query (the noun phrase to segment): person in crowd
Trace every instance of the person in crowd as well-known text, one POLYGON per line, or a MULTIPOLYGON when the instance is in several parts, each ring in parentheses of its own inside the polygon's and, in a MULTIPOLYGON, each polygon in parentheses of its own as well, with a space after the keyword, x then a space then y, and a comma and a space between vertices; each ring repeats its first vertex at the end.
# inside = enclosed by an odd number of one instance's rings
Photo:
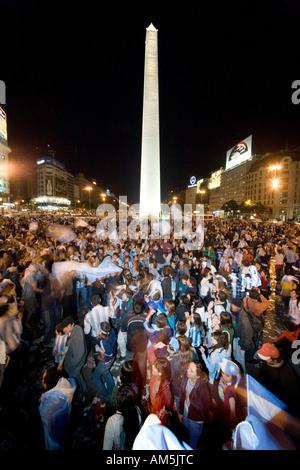
POLYGON ((98 330, 102 321, 109 321, 109 315, 107 311, 110 307, 102 307, 101 302, 100 295, 96 294, 92 296, 91 301, 92 308, 84 317, 84 331, 87 347, 88 353, 95 353, 95 347, 97 343, 98 330))
POLYGON ((155 361, 152 367, 149 388, 149 408, 150 412, 160 416, 160 413, 165 409, 174 409, 174 398, 170 382, 171 378, 171 367, 170 363, 168 359, 164 357, 158 357, 155 361))
POLYGON ((219 369, 219 364, 224 357, 230 359, 231 357, 230 343, 229 339, 230 335, 225 331, 216 331, 211 334, 211 338, 208 344, 208 348, 207 355, 204 346, 200 346, 201 357, 204 362, 209 374, 209 383, 212 385, 218 373, 219 369))
POLYGON ((117 392, 117 410, 115 414, 108 418, 105 427, 103 442, 103 450, 131 450, 135 439, 142 426, 142 415, 139 407, 136 402, 136 397, 131 387, 127 385, 120 385, 117 392))
POLYGON ((55 337, 53 346, 52 355, 53 355, 55 364, 59 365, 62 360, 63 360, 66 347, 67 339, 68 339, 69 333, 63 333, 63 329, 61 323, 58 323, 55 327, 55 337))
POLYGON ((185 320, 186 316, 186 312, 188 312, 190 315, 191 309, 191 303, 189 299, 186 295, 182 295, 179 302, 179 305, 176 306, 176 323, 179 321, 185 320))
POLYGON ((98 331, 97 344, 95 348, 97 353, 96 360, 97 364, 93 374, 93 379, 102 403, 106 402, 107 397, 112 391, 114 387, 114 381, 110 371, 110 369, 115 359, 116 353, 116 333, 109 323, 104 321, 100 325, 98 331))
POLYGON ((245 359, 246 351, 253 351, 251 358, 254 356, 255 344, 253 339, 254 335, 254 331, 251 322, 251 318, 243 308, 243 302, 241 298, 236 298, 232 300, 231 304, 232 322, 234 330, 234 334, 232 346, 233 346, 233 357, 235 361, 239 364, 241 368, 244 373, 246 372, 246 361, 245 359))
POLYGON ((61 322, 61 328, 64 334, 68 334, 64 356, 63 364, 63 368, 69 377, 75 378, 78 382, 78 386, 76 392, 76 400, 81 400, 86 393, 87 387, 82 372, 82 368, 86 362, 87 352, 84 333, 81 327, 75 323, 74 317, 68 316, 70 317, 63 318, 61 322))
POLYGON ((293 348, 293 344, 298 344, 294 342, 299 341, 300 333, 300 323, 295 323, 288 319, 284 320, 284 325, 285 329, 278 335, 273 344, 278 348, 285 359, 291 359, 291 357, 295 351, 293 348))
POLYGON ((284 265, 284 257, 283 250, 279 248, 276 250, 275 257, 275 267, 276 281, 279 282, 281 281, 282 274, 284 265))
POLYGON ((71 435, 71 419, 72 403, 76 387, 76 382, 74 378, 65 378, 59 370, 54 365, 45 370, 42 379, 42 384, 44 391, 40 398, 39 407, 39 411, 44 430, 45 444, 45 451, 58 450, 62 451, 71 450, 72 446, 71 435))
POLYGON ((23 285, 22 290, 21 299, 24 303, 24 314, 26 319, 25 322, 26 327, 30 327, 31 323, 36 324, 39 320, 39 304, 38 300, 37 295, 44 291, 38 287, 38 279, 40 270, 40 266, 37 264, 31 264, 26 270, 24 274, 23 281, 23 285))
POLYGON ((212 430, 214 437, 214 444, 219 450, 223 444, 231 440, 233 429, 246 417, 245 402, 243 395, 238 393, 237 389, 242 378, 242 375, 240 370, 236 363, 229 359, 223 358, 219 365, 219 373, 214 382, 212 392, 214 411, 212 426, 212 430))
POLYGON ((299 377, 288 361, 282 357, 278 348, 273 343, 263 343, 261 347, 256 353, 263 362, 263 363, 259 373, 259 382, 290 408, 291 412, 300 420, 299 392, 300 394, 300 381, 299 377))
POLYGON ((191 346, 195 349, 200 359, 201 354, 199 349, 203 342, 203 339, 205 335, 205 331, 203 326, 201 320, 200 314, 193 312, 188 320, 190 323, 189 333, 188 333, 191 346))
POLYGON ((259 288, 252 287, 249 293, 249 297, 243 297, 243 307, 246 312, 251 313, 257 318, 261 321, 262 329, 264 322, 263 318, 263 314, 269 307, 270 303, 261 293, 259 288))
POLYGON ((133 309, 132 313, 128 315, 127 328, 126 356, 126 360, 133 360, 138 363, 140 370, 141 375, 143 379, 143 384, 145 384, 146 380, 147 347, 148 343, 148 339, 146 331, 144 327, 144 322, 146 318, 145 310, 145 306, 144 302, 140 299, 134 299, 133 304, 133 309))
POLYGON ((293 249, 291 245, 290 244, 284 254, 285 268, 285 274, 288 275, 293 275, 292 268, 293 265, 298 259, 299 258, 297 254, 293 249))
POLYGON ((189 278, 189 275, 187 274, 183 274, 177 286, 177 294, 176 296, 178 301, 180 301, 181 297, 186 294, 189 288, 188 282, 189 278))
POLYGON ((207 374, 203 371, 201 361, 196 361, 194 362, 190 362, 183 377, 180 389, 178 413, 181 420, 184 425, 188 430, 190 435, 189 440, 189 445, 195 450, 201 449, 200 438, 204 429, 205 424, 208 423, 209 417, 209 412, 211 405, 211 396, 209 387, 207 374))
POLYGON ((219 331, 226 331, 229 335, 229 342, 232 350, 232 346, 234 335, 234 329, 232 321, 232 314, 226 311, 222 311, 220 314, 219 329, 219 331))
POLYGON ((297 285, 297 288, 292 290, 291 290, 290 294, 289 309, 287 314, 286 317, 288 319, 292 322, 298 325, 300 325, 300 289, 297 285))
POLYGON ((146 331, 147 336, 149 340, 152 344, 158 342, 158 337, 159 331, 164 330, 166 331, 167 339, 167 343, 169 342, 173 335, 172 329, 169 325, 167 316, 163 313, 158 314, 155 321, 155 325, 152 325, 152 318, 156 311, 150 308, 144 321, 144 327, 146 331))
POLYGON ((204 305, 207 305, 208 303, 212 298, 212 287, 213 275, 210 268, 206 267, 204 271, 202 279, 200 283, 200 296, 203 301, 204 305))

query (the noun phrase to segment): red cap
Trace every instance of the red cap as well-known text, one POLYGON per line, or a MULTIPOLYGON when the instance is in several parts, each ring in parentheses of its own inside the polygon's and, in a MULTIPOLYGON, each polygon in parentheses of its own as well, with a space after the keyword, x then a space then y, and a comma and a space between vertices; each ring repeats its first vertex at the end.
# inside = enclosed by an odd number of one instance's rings
POLYGON ((268 343, 264 343, 261 348, 257 351, 257 354, 261 359, 266 360, 271 359, 269 358, 274 358, 274 359, 279 357, 279 350, 273 345, 275 344, 268 343))

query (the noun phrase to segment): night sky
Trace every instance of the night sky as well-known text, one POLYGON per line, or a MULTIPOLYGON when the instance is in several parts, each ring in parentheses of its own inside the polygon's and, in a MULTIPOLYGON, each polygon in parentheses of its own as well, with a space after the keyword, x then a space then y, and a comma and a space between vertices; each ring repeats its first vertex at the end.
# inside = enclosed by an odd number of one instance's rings
POLYGON ((146 29, 152 22, 158 30, 162 199, 168 191, 187 188, 190 176, 204 177, 225 164, 226 151, 248 135, 253 134, 253 154, 300 146, 300 107, 291 102, 291 83, 300 78, 300 6, 297 0, 268 1, 212 2, 204 7, 201 2, 159 2, 158 7, 155 2, 86 2, 1 0, 1 40, 0 79, 5 81, 7 97, 8 141, 14 158, 35 159, 35 148, 50 145, 56 152, 56 158, 64 164, 71 173, 83 172, 87 178, 94 178, 101 187, 108 188, 117 195, 127 195, 130 203, 138 202, 139 196, 144 58, 146 29))

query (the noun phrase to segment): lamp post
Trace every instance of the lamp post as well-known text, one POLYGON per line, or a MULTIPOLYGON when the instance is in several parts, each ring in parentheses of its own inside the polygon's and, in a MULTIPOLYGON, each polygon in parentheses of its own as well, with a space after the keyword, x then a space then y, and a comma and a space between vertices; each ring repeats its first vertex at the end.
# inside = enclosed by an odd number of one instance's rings
POLYGON ((206 193, 206 190, 199 190, 200 196, 201 194, 200 199, 200 204, 202 204, 202 195, 206 193))
POLYGON ((93 188, 90 186, 88 186, 83 189, 87 191, 88 191, 89 199, 89 211, 91 210, 90 201, 90 192, 91 192, 93 188))
POLYGON ((272 218, 274 218, 275 214, 275 190, 278 189, 279 185, 279 180, 277 176, 277 171, 281 169, 282 168, 280 164, 274 164, 269 167, 269 171, 272 175, 271 186, 272 184, 272 197, 273 201, 272 208, 272 218))

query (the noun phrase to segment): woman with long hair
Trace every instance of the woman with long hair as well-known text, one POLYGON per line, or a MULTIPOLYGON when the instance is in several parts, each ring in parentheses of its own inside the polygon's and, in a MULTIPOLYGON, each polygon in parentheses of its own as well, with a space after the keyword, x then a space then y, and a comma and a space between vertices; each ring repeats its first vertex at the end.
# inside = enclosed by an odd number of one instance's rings
POLYGON ((174 398, 170 383, 171 379, 171 368, 170 363, 168 359, 164 357, 158 357, 155 361, 152 367, 151 376, 149 387, 149 406, 151 413, 157 414, 159 417, 161 412, 165 409, 173 409, 174 405, 174 398))
POLYGON ((164 302, 164 306, 166 310, 166 314, 168 319, 168 323, 171 328, 172 328, 173 334, 175 334, 176 313, 176 307, 175 302, 171 300, 168 300, 164 302))
POLYGON ((200 345, 201 356, 207 368, 209 375, 209 383, 212 385, 218 373, 219 369, 219 364, 224 357, 230 360, 231 354, 229 335, 228 331, 216 331, 211 334, 210 342, 209 340, 208 354, 206 356, 204 347, 200 345))
POLYGON ((207 374, 203 371, 203 367, 200 361, 192 361, 189 364, 183 377, 180 390, 180 395, 178 411, 180 419, 189 432, 189 445, 196 451, 199 447, 199 439, 203 432, 205 423, 208 423, 211 400, 210 390, 208 384, 208 379, 207 374))
POLYGON ((117 397, 117 412, 109 418, 106 423, 103 442, 103 450, 131 450, 136 436, 138 433, 142 425, 142 421, 141 412, 136 402, 136 397, 132 389, 129 385, 122 385, 118 388, 117 397))
POLYGON ((226 331, 229 333, 230 337, 230 344, 232 348, 233 337, 234 335, 234 330, 232 322, 232 316, 230 313, 226 311, 222 311, 220 314, 219 329, 221 331, 226 331))

